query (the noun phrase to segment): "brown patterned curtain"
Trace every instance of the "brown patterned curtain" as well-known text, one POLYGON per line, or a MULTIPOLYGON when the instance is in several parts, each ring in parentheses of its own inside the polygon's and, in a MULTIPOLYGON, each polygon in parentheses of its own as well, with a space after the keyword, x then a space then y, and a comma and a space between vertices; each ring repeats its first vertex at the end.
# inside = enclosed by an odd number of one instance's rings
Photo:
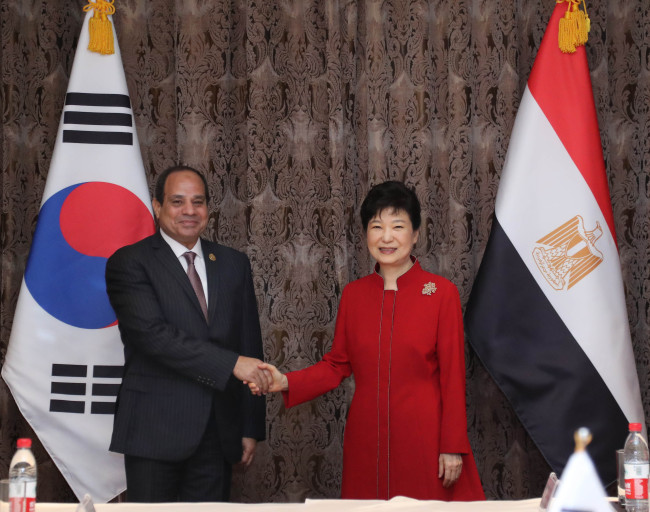
MULTIPOLYGON (((330 346, 339 297, 344 284, 369 272, 371 264, 357 216, 360 202, 371 185, 391 177, 414 185, 423 204, 424 222, 416 252, 424 267, 454 281, 465 305, 488 237, 497 186, 518 104, 555 0, 116 0, 115 22, 149 183, 167 166, 179 161, 205 170, 214 202, 207 236, 247 252, 252 262, 267 359, 287 371, 315 362, 330 346)), ((2 171, 0 350, 3 358, 48 169, 83 15, 84 0, 1 0, 1 18, 2 124, 0 128, 2 171)), ((646 0, 587 1, 592 28, 587 48, 608 171, 627 295, 627 303, 645 408, 649 412, 650 257, 650 182, 647 172, 650 119, 650 16, 646 0)), ((339 495, 343 431, 353 383, 349 383, 310 403, 285 411, 279 396, 268 399, 268 441, 260 446, 253 468, 235 473, 233 495, 239 501, 291 501, 339 495)), ((469 433, 488 498, 522 498, 540 495, 549 470, 505 399, 469 348, 467 379, 469 433)), ((30 433, 3 381, 0 385, 0 475, 5 477, 16 438, 30 433)), ((72 501, 74 497, 42 446, 35 449, 39 467, 39 498, 44 501, 72 501)), ((557 83, 557 95, 572 84, 557 83)))

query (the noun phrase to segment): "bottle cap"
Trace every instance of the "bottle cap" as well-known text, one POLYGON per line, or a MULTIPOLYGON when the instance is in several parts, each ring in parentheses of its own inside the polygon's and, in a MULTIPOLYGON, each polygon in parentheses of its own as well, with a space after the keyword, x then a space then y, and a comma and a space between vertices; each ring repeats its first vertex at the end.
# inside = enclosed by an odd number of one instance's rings
POLYGON ((632 432, 641 432, 642 430, 642 424, 640 423, 629 423, 629 430, 632 432))
POLYGON ((17 448, 31 448, 32 444, 32 442, 30 438, 19 438, 17 441, 17 448))

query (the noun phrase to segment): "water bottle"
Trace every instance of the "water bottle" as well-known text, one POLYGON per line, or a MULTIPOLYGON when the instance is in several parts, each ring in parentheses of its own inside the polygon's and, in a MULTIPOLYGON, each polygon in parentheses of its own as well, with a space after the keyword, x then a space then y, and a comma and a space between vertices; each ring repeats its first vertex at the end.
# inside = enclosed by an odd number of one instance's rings
POLYGON ((17 440, 17 450, 10 462, 9 477, 9 490, 10 512, 35 512, 37 473, 35 458, 31 450, 32 440, 28 438, 22 438, 17 440))
POLYGON ((648 479, 650 471, 648 446, 641 433, 642 429, 641 423, 629 423, 629 430, 630 432, 626 440, 624 447, 624 459, 625 493, 626 498, 625 507, 627 512, 649 512, 648 497, 648 479))

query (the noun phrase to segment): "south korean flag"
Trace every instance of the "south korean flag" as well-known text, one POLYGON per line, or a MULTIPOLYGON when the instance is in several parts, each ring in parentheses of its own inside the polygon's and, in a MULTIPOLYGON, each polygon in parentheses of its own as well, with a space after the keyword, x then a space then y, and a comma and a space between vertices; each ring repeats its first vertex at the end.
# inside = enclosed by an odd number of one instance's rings
MULTIPOLYGON (((86 16, 80 36, 40 211, 14 319, 12 332, 2 373, 21 411, 80 500, 88 492, 96 502, 106 502, 126 489, 122 456, 108 452, 116 397, 122 375, 123 351, 115 316, 106 293, 104 275, 107 258, 117 249, 153 233, 154 225, 149 195, 117 39, 112 25, 115 53, 103 55, 89 51, 89 22, 95 15, 91 9, 86 16)), ((90 7, 103 3, 99 0, 90 7)))

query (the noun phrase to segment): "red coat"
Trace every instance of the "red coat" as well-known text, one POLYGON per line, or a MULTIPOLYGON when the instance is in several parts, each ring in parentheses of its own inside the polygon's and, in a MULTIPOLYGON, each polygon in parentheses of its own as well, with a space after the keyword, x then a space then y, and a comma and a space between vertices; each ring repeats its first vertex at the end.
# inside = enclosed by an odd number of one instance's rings
POLYGON ((332 348, 321 361, 305 369, 287 374, 290 391, 283 393, 287 408, 310 400, 338 386, 342 379, 354 373, 356 387, 346 424, 344 440, 342 499, 387 499, 398 495, 427 500, 485 500, 467 435, 465 392, 464 336, 459 295, 453 283, 439 276, 423 271, 417 261, 412 268, 398 279, 398 291, 384 291, 383 279, 376 273, 346 285, 341 298, 332 348), (438 475, 438 458, 440 453, 463 453, 463 469, 459 479, 450 489, 444 489, 438 475))

